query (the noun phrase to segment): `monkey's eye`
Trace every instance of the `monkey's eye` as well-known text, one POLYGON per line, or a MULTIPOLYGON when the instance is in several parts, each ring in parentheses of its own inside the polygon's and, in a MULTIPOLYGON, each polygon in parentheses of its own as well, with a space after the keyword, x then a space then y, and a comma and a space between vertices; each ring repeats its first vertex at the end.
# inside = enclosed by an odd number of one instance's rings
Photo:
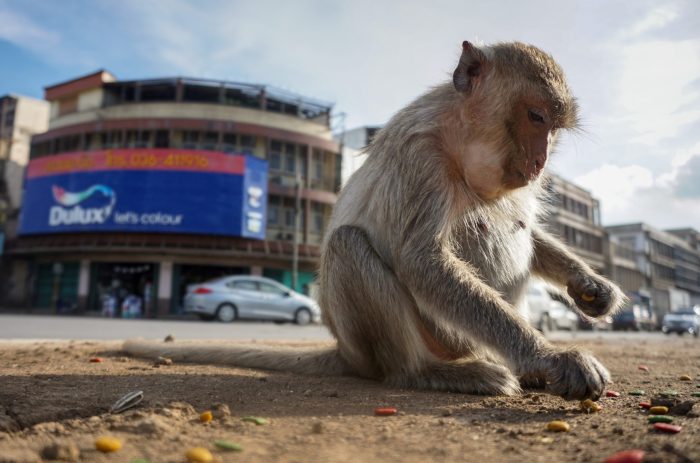
POLYGON ((528 117, 530 121, 536 124, 544 124, 545 122, 545 116, 543 112, 537 109, 529 109, 528 112, 528 117))

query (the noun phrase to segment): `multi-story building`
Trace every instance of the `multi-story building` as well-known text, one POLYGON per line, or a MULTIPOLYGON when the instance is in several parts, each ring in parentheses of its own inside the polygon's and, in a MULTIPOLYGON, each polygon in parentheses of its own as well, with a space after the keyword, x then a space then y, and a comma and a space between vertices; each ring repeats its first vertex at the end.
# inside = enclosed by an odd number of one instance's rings
MULTIPOLYGON (((18 210, 21 203, 22 185, 23 174, 29 159, 31 136, 47 130, 49 118, 49 104, 44 101, 22 96, 10 95, 0 96, 0 233, 4 229, 3 225, 13 218, 18 210)), ((14 229, 10 223, 10 229, 6 231, 12 236, 14 229)))
POLYGON ((638 268, 644 276, 644 284, 642 289, 649 293, 658 321, 667 312, 690 305, 692 299, 697 298, 697 292, 700 287, 700 253, 685 240, 674 234, 656 229, 644 223, 636 223, 605 227, 613 245, 635 250, 634 251, 638 268))
POLYGON ((601 226, 599 201, 586 190, 551 172, 548 176, 547 188, 550 194, 549 214, 547 218, 549 230, 562 238, 581 258, 598 271, 604 273, 606 269, 604 248, 605 234, 603 227, 601 226))
POLYGON ((665 231, 683 240, 686 244, 686 246, 678 244, 674 247, 674 251, 676 264, 675 271, 675 281, 677 287, 688 292, 690 299, 690 304, 696 304, 700 305, 700 232, 691 228, 686 228, 682 229, 677 229, 667 230, 665 231))
POLYGON ((121 82, 105 70, 45 88, 45 98, 50 104, 49 130, 33 138, 18 238, 7 247, 14 261, 13 279, 28 282, 25 302, 35 306, 65 305, 98 311, 104 298, 137 295, 143 299, 146 312, 151 316, 178 312, 187 285, 225 274, 244 273, 269 276, 290 286, 294 262, 298 262, 297 290, 307 291, 313 285, 323 232, 340 184, 340 153, 329 129, 332 105, 265 86, 176 77, 121 82))

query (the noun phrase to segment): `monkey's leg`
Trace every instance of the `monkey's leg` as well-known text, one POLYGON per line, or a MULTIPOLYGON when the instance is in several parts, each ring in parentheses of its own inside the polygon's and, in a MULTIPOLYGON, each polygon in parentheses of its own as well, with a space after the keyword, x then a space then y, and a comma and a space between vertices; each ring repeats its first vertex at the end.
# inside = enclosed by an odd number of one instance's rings
POLYGON ((517 379, 505 366, 479 359, 462 359, 455 361, 442 361, 431 351, 437 349, 425 343, 435 341, 422 333, 425 329, 418 318, 415 303, 409 293, 398 280, 392 270, 385 264, 372 246, 365 232, 358 227, 342 226, 333 232, 326 246, 321 274, 322 294, 322 306, 326 311, 327 322, 336 336, 341 355, 359 374, 380 379, 393 386, 441 390, 469 393, 512 395, 520 391, 517 379))
POLYGON ((533 264, 533 272, 561 287, 565 287, 568 294, 583 313, 592 317, 598 317, 618 310, 627 299, 617 286, 603 277, 595 273, 589 266, 567 249, 565 245, 543 230, 536 228, 533 232, 534 255, 533 264))

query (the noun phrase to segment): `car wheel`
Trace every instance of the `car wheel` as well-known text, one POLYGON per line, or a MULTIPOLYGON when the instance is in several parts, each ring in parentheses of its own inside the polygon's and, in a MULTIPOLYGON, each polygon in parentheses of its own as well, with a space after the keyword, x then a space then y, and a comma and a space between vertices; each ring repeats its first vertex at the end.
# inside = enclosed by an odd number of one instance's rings
POLYGON ((200 320, 205 321, 210 321, 214 320, 215 316, 210 315, 206 314, 197 314, 200 320))
POLYGON ((307 325, 311 322, 312 318, 311 312, 308 309, 304 308, 300 308, 302 309, 298 309, 295 315, 295 323, 299 325, 307 325))
POLYGON ((216 319, 220 321, 226 323, 234 321, 237 317, 237 313, 236 309, 233 305, 229 304, 223 304, 218 307, 216 314, 216 319))

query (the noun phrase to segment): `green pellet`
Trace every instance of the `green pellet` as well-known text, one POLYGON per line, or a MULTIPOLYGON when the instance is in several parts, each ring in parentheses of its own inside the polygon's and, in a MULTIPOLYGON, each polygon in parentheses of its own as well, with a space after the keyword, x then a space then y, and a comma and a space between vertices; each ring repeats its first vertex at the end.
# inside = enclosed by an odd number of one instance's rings
POLYGON ((700 392, 696 392, 691 394, 693 395, 691 396, 696 397, 700 397, 700 392))
POLYGON ((661 415, 654 415, 656 416, 651 416, 648 418, 648 422, 651 423, 669 423, 673 422, 673 418, 669 416, 661 415))
POLYGON ((223 440, 215 440, 214 445, 218 448, 225 450, 232 451, 242 451, 243 447, 240 445, 229 441, 223 440))
POLYGON ((252 416, 242 417, 242 421, 251 422, 255 423, 257 425, 264 425, 268 423, 268 420, 267 420, 263 418, 252 416))
POLYGON ((663 392, 662 391, 661 395, 666 397, 673 396, 677 396, 678 394, 678 392, 673 390, 668 390, 663 392))
POLYGON ((633 396, 641 396, 645 395, 645 391, 641 390, 633 390, 635 391, 630 391, 629 394, 633 396))

